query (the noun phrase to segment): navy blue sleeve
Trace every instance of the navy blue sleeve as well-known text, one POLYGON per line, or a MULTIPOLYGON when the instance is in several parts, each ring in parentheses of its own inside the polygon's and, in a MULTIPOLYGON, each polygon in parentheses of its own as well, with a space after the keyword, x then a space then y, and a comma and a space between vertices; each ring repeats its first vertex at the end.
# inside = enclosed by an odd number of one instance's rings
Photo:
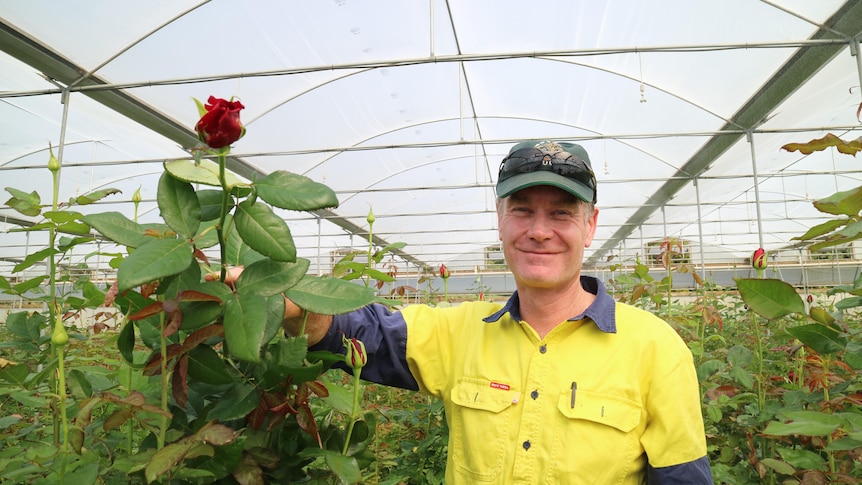
POLYGON ((705 456, 696 460, 678 465, 657 468, 649 467, 648 485, 712 485, 714 482, 712 477, 708 458, 705 456))
MULTIPOLYGON (((309 348, 309 350, 324 350, 341 354, 346 353, 341 337, 356 338, 363 342, 368 358, 367 363, 362 369, 361 378, 371 382, 412 390, 418 390, 418 384, 409 369, 406 359, 407 327, 400 312, 393 313, 385 305, 373 304, 350 313, 334 316, 332 324, 326 335, 320 342, 309 348)), ((349 371, 345 363, 338 363, 334 367, 349 371)))

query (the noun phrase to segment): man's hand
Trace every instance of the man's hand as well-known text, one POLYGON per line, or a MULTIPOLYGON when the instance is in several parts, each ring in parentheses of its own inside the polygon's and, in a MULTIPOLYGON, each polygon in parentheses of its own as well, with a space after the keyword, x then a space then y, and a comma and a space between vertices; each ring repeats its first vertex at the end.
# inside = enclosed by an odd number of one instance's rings
POLYGON ((307 312, 285 297, 285 312, 282 326, 287 334, 291 336, 299 335, 304 323, 306 333, 308 337, 308 345, 313 345, 319 342, 325 336, 332 324, 332 316, 307 312))

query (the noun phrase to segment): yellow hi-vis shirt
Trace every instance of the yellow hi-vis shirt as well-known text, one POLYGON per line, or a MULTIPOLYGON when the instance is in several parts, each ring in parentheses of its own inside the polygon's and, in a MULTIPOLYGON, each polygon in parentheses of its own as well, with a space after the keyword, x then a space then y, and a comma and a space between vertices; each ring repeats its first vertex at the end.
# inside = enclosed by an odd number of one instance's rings
POLYGON ((369 359, 360 377, 374 382, 423 391, 443 400, 450 430, 446 484, 643 484, 649 475, 651 485, 709 485, 713 483, 708 462, 698 386, 691 353, 676 332, 662 320, 650 313, 614 301, 598 279, 583 276, 580 283, 597 297, 583 314, 564 321, 542 339, 519 315, 519 296, 516 291, 504 306, 487 302, 466 303, 445 309, 415 304, 395 313, 378 303, 346 314, 335 316, 325 337, 312 349, 344 352, 343 335, 363 340, 369 359))
POLYGON ((615 302, 615 316, 599 325, 588 316, 580 316, 559 325, 543 339, 525 322, 512 317, 517 311, 484 301, 440 309, 415 304, 400 311, 407 326, 406 360, 420 390, 443 400, 450 430, 446 484, 645 484, 647 462, 653 467, 669 467, 705 458, 706 448, 698 384, 689 348, 669 325, 651 313, 615 302))

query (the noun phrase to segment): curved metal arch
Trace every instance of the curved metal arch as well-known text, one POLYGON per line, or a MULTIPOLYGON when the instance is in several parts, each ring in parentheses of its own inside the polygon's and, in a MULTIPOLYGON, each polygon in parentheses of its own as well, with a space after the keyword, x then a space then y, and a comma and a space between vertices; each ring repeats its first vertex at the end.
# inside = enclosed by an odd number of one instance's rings
MULTIPOLYGON (((0 163, 0 167, 7 167, 12 170, 23 168, 28 168, 26 167, 8 167, 8 165, 24 158, 35 155, 39 153, 49 149, 50 148, 40 148, 15 157, 9 160, 5 163, 0 163)), ((100 140, 82 140, 78 141, 69 143, 65 143, 66 146, 82 144, 93 143, 104 143, 100 140)))
MULTIPOLYGON (((607 69, 560 58, 543 56, 536 56, 534 59, 563 63, 605 73, 640 84, 641 83, 695 108, 728 124, 735 125, 732 121, 693 101, 657 85, 640 81, 631 76, 607 69)), ((354 71, 344 75, 332 78, 293 95, 269 108, 245 124, 247 126, 259 120, 268 114, 285 105, 320 88, 353 76, 375 71, 382 68, 387 68, 391 66, 375 66, 354 71)), ((413 124, 405 124, 389 130, 381 132, 353 143, 350 147, 357 147, 376 138, 403 130, 433 123, 464 119, 460 118, 445 118, 413 124)), ((482 119, 491 118, 508 119, 511 117, 479 116, 472 102, 472 96, 468 95, 472 109, 472 119, 476 122, 482 119)), ((344 151, 336 151, 330 156, 310 167, 304 174, 324 164, 330 159, 344 151)), ((553 121, 545 120, 536 120, 573 127, 585 131, 599 134, 596 131, 553 121)), ((433 58, 424 63, 409 64, 408 66, 422 65, 433 63, 433 58)), ((463 68, 459 67, 464 74, 465 78, 464 82, 469 84, 467 73, 463 68)), ((502 58, 494 60, 508 60, 516 57, 502 58)), ((677 168, 662 160, 662 162, 675 169, 677 168)), ((743 129, 740 125, 736 127, 743 129)), ((515 116, 510 119, 517 119, 515 116)))
MULTIPOLYGON (((523 120, 567 127, 595 134, 594 139, 609 139, 644 154, 649 157, 656 160, 674 170, 679 170, 679 169, 663 159, 643 149, 632 144, 616 138, 609 138, 597 132, 572 124, 533 118, 509 116, 491 116, 487 117, 477 117, 476 120, 480 121, 484 119, 500 119, 523 120)), ((420 165, 411 166, 380 179, 364 188, 369 189, 382 182, 388 179, 405 173, 416 168, 423 167, 431 164, 463 157, 455 157, 448 159, 439 159, 424 163, 420 165)), ((361 143, 372 140, 378 136, 384 136, 405 129, 413 128, 420 126, 456 120, 456 118, 445 118, 436 120, 412 124, 400 127, 398 129, 379 134, 365 140, 361 143)), ((344 150, 338 152, 334 155, 316 164, 310 169, 304 173, 319 167, 327 161, 344 152, 344 150)), ((588 137, 578 137, 578 139, 591 139, 588 137)), ((485 145, 485 142, 479 141, 475 143, 485 145)), ((391 148, 397 148, 396 145, 391 148)))

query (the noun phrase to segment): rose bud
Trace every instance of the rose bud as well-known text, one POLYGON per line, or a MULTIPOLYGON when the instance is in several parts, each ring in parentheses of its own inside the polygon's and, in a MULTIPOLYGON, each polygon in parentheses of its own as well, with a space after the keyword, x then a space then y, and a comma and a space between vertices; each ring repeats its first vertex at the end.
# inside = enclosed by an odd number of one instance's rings
POLYGON ((353 370, 361 369, 367 362, 367 356, 365 347, 363 342, 355 338, 350 338, 342 337, 345 346, 347 351, 345 357, 345 363, 353 370))
POLYGON ((764 270, 767 266, 767 255, 766 251, 762 248, 758 248, 753 254, 751 259, 751 263, 753 268, 759 270, 764 270))
POLYGON ((448 269, 445 265, 446 264, 441 264, 440 267, 440 276, 444 279, 448 279, 450 275, 450 271, 448 269))

